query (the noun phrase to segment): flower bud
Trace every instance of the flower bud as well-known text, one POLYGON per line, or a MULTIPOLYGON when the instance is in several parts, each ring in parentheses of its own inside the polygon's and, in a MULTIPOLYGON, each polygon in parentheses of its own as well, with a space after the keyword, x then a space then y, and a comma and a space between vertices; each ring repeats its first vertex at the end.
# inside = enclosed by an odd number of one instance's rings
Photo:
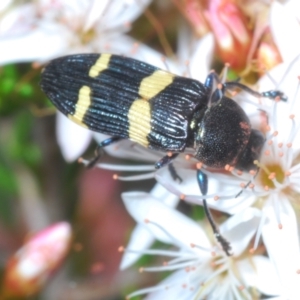
POLYGON ((48 227, 29 238, 25 243, 23 247, 18 250, 8 261, 4 275, 3 288, 3 293, 4 299, 9 299, 18 297, 21 298, 35 294, 40 291, 54 270, 56 270, 66 255, 70 245, 71 239, 71 228, 69 224, 65 222, 60 222, 48 227))
POLYGON ((180 7, 186 18, 190 23, 193 29, 198 37, 202 37, 203 36, 210 31, 209 28, 208 24, 205 18, 204 9, 200 1, 198 0, 185 0, 180 2, 183 4, 180 7))
POLYGON ((214 34, 217 45, 218 54, 224 63, 229 63, 232 68, 237 71, 242 71, 246 66, 249 51, 252 39, 252 32, 247 25, 247 19, 239 7, 237 6, 236 1, 230 0, 210 0, 208 8, 206 12, 206 17, 214 34))

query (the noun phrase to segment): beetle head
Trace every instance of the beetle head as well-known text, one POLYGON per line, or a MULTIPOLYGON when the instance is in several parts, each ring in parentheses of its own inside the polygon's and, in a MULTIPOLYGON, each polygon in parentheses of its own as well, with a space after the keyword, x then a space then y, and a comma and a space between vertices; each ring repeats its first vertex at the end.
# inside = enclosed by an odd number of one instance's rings
MULTIPOLYGON (((241 107, 236 102, 229 98, 223 97, 221 100, 206 109, 205 113, 199 118, 194 140, 194 145, 196 152, 195 157, 209 167, 218 168, 223 168, 227 165, 234 166, 240 161, 240 157, 247 145, 251 134, 251 125, 249 119, 241 107)), ((240 165, 246 164, 251 151, 247 151, 247 155, 242 159, 240 165)))

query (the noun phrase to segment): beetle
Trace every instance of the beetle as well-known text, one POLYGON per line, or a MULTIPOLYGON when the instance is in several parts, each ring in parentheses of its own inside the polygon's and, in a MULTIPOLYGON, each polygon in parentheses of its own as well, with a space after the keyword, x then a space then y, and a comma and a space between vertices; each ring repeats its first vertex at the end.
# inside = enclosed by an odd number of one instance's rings
MULTIPOLYGON (((189 78, 181 77, 143 62, 134 59, 116 55, 105 54, 80 54, 65 56, 52 60, 44 69, 41 76, 41 88, 57 108, 70 119, 78 124, 91 130, 113 136, 100 143, 100 149, 121 139, 128 139, 150 149, 163 151, 168 153, 154 165, 156 169, 168 165, 182 152, 189 148, 193 149, 195 158, 208 167, 218 169, 231 166, 243 171, 258 170, 253 161, 258 160, 265 140, 263 134, 259 131, 251 128, 250 120, 244 111, 236 102, 225 95, 225 90, 233 88, 240 88, 257 97, 264 97, 286 101, 285 97, 280 91, 272 90, 263 93, 259 93, 236 81, 222 83, 216 73, 211 72, 204 83, 189 78)), ((215 235, 227 255, 230 255, 230 245, 220 234, 214 222, 204 198, 203 205, 206 213, 215 235)), ((207 193, 208 177, 201 169, 196 172, 201 193, 205 196, 207 193)))

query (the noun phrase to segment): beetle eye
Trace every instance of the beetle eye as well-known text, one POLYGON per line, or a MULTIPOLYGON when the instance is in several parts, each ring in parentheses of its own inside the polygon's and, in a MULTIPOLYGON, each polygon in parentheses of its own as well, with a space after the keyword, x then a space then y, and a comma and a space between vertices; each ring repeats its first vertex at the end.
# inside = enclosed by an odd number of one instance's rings
POLYGON ((258 166, 254 164, 254 161, 259 159, 262 147, 263 147, 265 140, 264 136, 263 135, 260 131, 252 129, 251 132, 249 140, 247 145, 239 159, 236 165, 236 168, 241 170, 244 171, 256 170, 258 166))

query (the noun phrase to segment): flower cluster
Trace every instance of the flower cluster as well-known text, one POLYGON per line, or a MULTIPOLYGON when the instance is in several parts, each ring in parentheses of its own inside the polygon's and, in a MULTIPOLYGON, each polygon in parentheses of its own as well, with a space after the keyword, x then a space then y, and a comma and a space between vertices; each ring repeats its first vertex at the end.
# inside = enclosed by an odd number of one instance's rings
MULTIPOLYGON (((123 193, 122 198, 128 212, 137 223, 131 234, 127 248, 119 247, 123 255, 120 268, 124 270, 132 265, 143 255, 161 256, 168 260, 157 266, 139 268, 141 272, 156 272, 167 271, 172 273, 156 286, 138 290, 128 295, 128 299, 140 295, 147 295, 147 299, 260 299, 267 297, 274 299, 299 299, 300 267, 299 205, 300 151, 299 91, 300 47, 295 41, 300 34, 298 1, 291 0, 283 4, 276 1, 245 1, 219 0, 202 1, 198 0, 172 1, 190 24, 180 24, 178 29, 176 57, 167 57, 162 61, 162 54, 146 45, 138 44, 128 33, 134 20, 144 12, 151 0, 76 1, 52 0, 39 0, 21 4, 7 0, 0 5, 0 64, 19 62, 44 63, 55 57, 80 52, 107 52, 134 57, 162 68, 203 82, 215 62, 227 63, 245 83, 252 82, 252 88, 258 91, 281 90, 288 101, 280 101, 254 96, 246 91, 239 93, 229 91, 231 97, 242 107, 249 117, 253 128, 260 130, 266 138, 259 160, 255 162, 258 172, 242 172, 233 168, 222 170, 210 169, 194 159, 192 151, 180 154, 173 164, 181 180, 175 180, 167 168, 154 170, 154 163, 161 158, 162 154, 123 140, 105 148, 108 153, 116 157, 145 162, 134 166, 99 163, 96 167, 117 171, 135 172, 133 176, 116 175, 115 179, 136 182, 154 177, 156 184, 149 193, 137 191, 123 193), (197 222, 175 208, 181 201, 194 205, 202 205, 204 198, 218 220, 220 233, 230 242, 232 255, 227 256, 213 234, 206 219, 197 222), (208 195, 201 195, 195 171, 200 168, 209 178, 208 195), (155 239, 173 248, 156 249, 152 247, 155 239)), ((105 135, 80 129, 58 114, 57 119, 57 137, 64 156, 69 161, 75 160, 85 149, 92 137, 98 142, 104 141, 105 135)), ((16 261, 25 250, 21 250, 14 258, 14 267, 9 267, 6 275, 7 285, 11 284, 10 275, 16 268, 16 261)), ((62 258, 66 253, 66 245, 59 254, 62 258)), ((23 293, 35 293, 39 286, 23 293)), ((70 230, 68 226, 68 236, 63 238, 69 242, 70 230)), ((47 265, 47 272, 53 270, 47 265)))
POLYGON ((296 113, 299 108, 299 85, 298 72, 300 61, 298 57, 292 63, 282 64, 260 80, 259 85, 261 90, 267 90, 275 84, 269 77, 278 82, 278 87, 285 92, 289 99, 287 103, 262 99, 256 103, 244 94, 239 96, 241 103, 252 119, 253 125, 265 132, 266 140, 260 159, 257 163, 260 169, 258 174, 245 174, 235 171, 218 173, 208 170, 204 171, 209 177, 209 189, 206 198, 210 207, 231 215, 220 227, 220 232, 231 242, 233 256, 227 257, 212 238, 211 245, 203 235, 210 228, 202 229, 195 223, 186 225, 186 216, 170 208, 178 203, 178 199, 195 204, 201 204, 204 197, 199 194, 195 173, 197 162, 186 161, 184 157, 175 164, 182 182, 178 183, 172 179, 167 169, 156 172, 157 185, 150 194, 132 193, 123 193, 123 199, 128 210, 138 224, 123 257, 122 267, 126 267, 138 258, 141 253, 169 256, 173 259, 160 267, 152 268, 144 268, 144 271, 177 270, 173 275, 169 277, 157 287, 140 291, 136 294, 152 292, 150 299, 166 298, 171 299, 178 294, 184 299, 202 299, 206 297, 210 299, 252 299, 260 294, 281 296, 285 299, 297 299, 300 268, 300 255, 298 225, 299 169, 299 132, 300 124, 296 113), (146 250, 151 240, 150 232, 157 240, 175 245, 179 248, 179 252, 160 250, 146 250), (206 254, 198 253, 200 248, 206 254), (268 253, 268 257, 258 255, 268 253), (172 194, 167 196, 166 189, 172 194), (139 231, 145 238, 140 238, 139 231), (144 236, 149 236, 147 241, 144 236), (148 231, 145 235, 142 231, 148 231))

